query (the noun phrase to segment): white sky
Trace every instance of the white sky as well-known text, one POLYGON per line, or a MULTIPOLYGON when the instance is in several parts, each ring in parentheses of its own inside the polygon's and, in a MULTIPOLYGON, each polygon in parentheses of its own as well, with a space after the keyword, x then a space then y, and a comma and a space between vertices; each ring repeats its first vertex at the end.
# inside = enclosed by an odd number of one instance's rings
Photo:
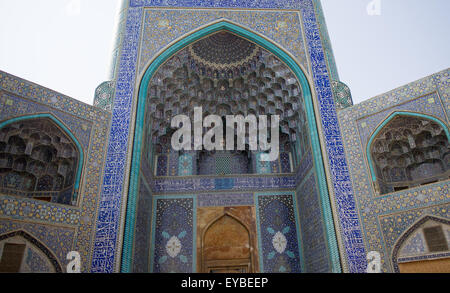
POLYGON ((92 105, 96 87, 107 79, 110 60, 117 4, 118 0, 0 0, 0 69, 92 105))
MULTIPOLYGON (((450 0, 381 0, 381 16, 369 16, 366 11, 366 5, 373 0, 322 0, 341 80, 351 87, 355 103, 365 100, 441 70, 450 67, 450 0)), ((0 0, 0 69, 90 104, 92 104, 95 88, 108 77, 108 73, 116 9, 118 0, 0 0)))

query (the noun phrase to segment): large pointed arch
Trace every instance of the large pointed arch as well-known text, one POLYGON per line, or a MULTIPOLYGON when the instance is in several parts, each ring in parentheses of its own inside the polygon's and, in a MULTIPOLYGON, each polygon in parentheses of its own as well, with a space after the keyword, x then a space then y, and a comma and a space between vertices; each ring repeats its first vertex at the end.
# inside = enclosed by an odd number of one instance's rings
POLYGON ((144 129, 144 123, 147 91, 149 82, 158 69, 171 57, 184 48, 200 39, 221 31, 227 31, 253 42, 275 55, 290 68, 297 78, 301 86, 305 103, 313 156, 315 162, 314 167, 317 175, 324 220, 326 227, 327 241, 332 261, 333 271, 341 271, 339 254, 333 216, 331 210, 331 205, 322 153, 313 101, 312 86, 303 68, 296 62, 294 57, 274 42, 255 32, 224 19, 220 19, 214 22, 186 35, 171 44, 151 61, 142 78, 139 87, 137 106, 137 115, 135 125, 133 150, 127 202, 127 206, 123 242, 121 272, 130 272, 131 268, 137 196, 142 144, 142 133, 144 129))

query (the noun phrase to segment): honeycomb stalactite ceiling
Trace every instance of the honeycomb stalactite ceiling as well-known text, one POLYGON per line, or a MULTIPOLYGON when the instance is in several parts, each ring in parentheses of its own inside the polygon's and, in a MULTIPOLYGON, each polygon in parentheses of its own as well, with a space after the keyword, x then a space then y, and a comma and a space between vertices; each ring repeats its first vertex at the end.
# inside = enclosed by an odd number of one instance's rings
POLYGON ((378 135, 373 143, 371 152, 377 168, 378 178, 383 182, 390 185, 402 184, 413 185, 418 185, 431 179, 443 179, 439 177, 448 177, 448 172, 450 168, 450 145, 444 129, 436 123, 430 120, 406 116, 399 116, 390 122, 378 135))
POLYGON ((195 70, 202 75, 206 75, 210 77, 220 78, 233 78, 241 75, 254 67, 261 57, 261 50, 257 45, 233 34, 226 32, 220 32, 211 36, 201 40, 188 47, 190 64, 192 69, 195 70))
POLYGON ((182 50, 164 64, 154 76, 149 85, 146 120, 147 125, 152 125, 153 143, 159 143, 158 139, 171 133, 170 124, 173 117, 180 114, 188 115, 193 119, 195 107, 202 107, 204 116, 212 114, 221 116, 232 115, 280 115, 280 123, 281 133, 288 137, 291 142, 300 141, 300 145, 305 146, 308 142, 307 120, 301 89, 297 79, 290 69, 274 55, 246 40, 228 33, 220 32, 182 50), (199 69, 200 60, 205 60, 214 65, 199 69), (213 67, 230 66, 223 70, 213 69, 213 67), (193 63, 192 50, 198 58, 193 63), (239 63, 239 67, 232 67, 239 63))
POLYGON ((60 198, 60 193, 73 188, 79 155, 75 145, 72 140, 49 119, 43 118, 22 121, 11 124, 0 129, 0 186, 3 193, 10 194, 16 194, 15 191, 23 191, 24 195, 33 197, 48 196, 52 197, 52 201, 56 201, 63 203, 70 204, 70 197, 64 200, 60 198))

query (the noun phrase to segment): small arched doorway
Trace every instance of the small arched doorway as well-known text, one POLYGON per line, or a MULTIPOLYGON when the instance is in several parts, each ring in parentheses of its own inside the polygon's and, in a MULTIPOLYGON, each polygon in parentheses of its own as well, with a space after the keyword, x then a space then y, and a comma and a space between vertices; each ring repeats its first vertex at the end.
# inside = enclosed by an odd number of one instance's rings
POLYGON ((250 207, 227 207, 223 208, 205 208, 199 210, 198 219, 199 223, 198 240, 198 272, 203 273, 254 273, 257 271, 256 256, 256 245, 255 228, 250 216, 253 209, 250 207))
POLYGON ((202 256, 203 260, 203 272, 210 273, 247 273, 251 272, 250 234, 244 225, 234 218, 228 215, 224 215, 209 227, 204 236, 203 243, 203 252, 202 256))

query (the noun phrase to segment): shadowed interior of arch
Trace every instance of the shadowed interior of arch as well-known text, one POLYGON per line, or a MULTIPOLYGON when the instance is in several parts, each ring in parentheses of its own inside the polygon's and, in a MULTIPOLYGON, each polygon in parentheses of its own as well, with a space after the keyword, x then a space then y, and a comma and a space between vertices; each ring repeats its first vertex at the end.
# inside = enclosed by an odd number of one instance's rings
MULTIPOLYGON (((145 120, 143 158, 152 170, 156 170, 153 176, 178 176, 291 173, 310 149, 308 126, 302 89, 293 72, 276 56, 253 43, 227 31, 220 31, 185 48, 169 59, 153 76, 148 86, 147 107, 145 120), (234 137, 235 146, 233 151, 192 151, 180 152, 173 149, 171 140, 176 128, 171 128, 171 118, 181 114, 186 115, 194 122, 194 111, 195 107, 202 107, 204 118, 209 115, 218 115, 225 121, 227 116, 276 115, 281 117, 280 132, 280 156, 276 159, 281 162, 281 166, 274 167, 260 159, 262 151, 251 151, 249 132, 246 130, 245 149, 238 150, 238 130, 224 122, 222 131, 223 135, 230 135, 234 137), (178 161, 176 168, 169 166, 172 161, 178 161)), ((194 149, 194 135, 192 140, 190 149, 194 149)), ((210 130, 203 126, 204 132, 210 130)), ((224 139, 216 136, 215 140, 224 139)))
POLYGON ((368 158, 375 181, 380 194, 385 194, 435 182, 448 179, 450 175, 450 139, 448 130, 445 124, 434 118, 419 114, 398 112, 390 116, 375 132, 371 138, 368 147, 368 158))
POLYGON ((50 115, 35 115, 22 117, 6 121, 0 124, 0 187, 3 193, 35 198, 41 200, 69 205, 73 204, 80 179, 83 156, 79 143, 73 139, 73 135, 69 134, 66 129, 62 128, 60 123, 50 115))

